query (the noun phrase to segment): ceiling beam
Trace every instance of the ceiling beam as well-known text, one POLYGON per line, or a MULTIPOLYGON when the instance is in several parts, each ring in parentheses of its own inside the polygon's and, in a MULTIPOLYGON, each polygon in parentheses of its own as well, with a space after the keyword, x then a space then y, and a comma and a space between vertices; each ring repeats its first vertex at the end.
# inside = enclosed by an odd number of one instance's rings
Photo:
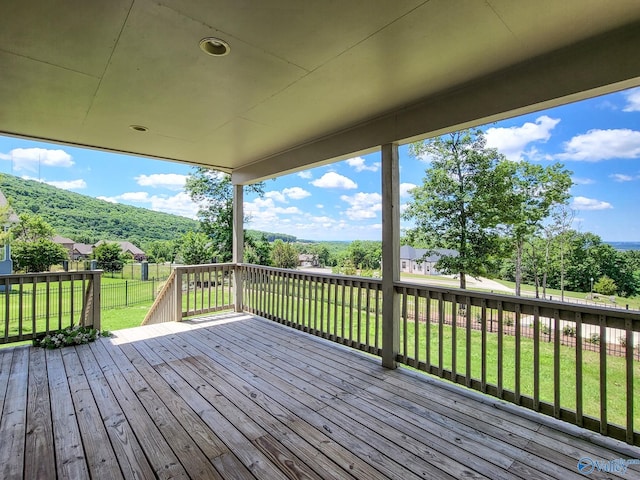
POLYGON ((640 41, 640 23, 636 23, 547 54, 467 84, 460 86, 345 130, 339 131, 283 152, 261 159, 233 171, 233 184, 248 184, 377 150, 380 145, 394 142, 405 143, 552 107, 640 85, 640 56, 637 52, 640 41))

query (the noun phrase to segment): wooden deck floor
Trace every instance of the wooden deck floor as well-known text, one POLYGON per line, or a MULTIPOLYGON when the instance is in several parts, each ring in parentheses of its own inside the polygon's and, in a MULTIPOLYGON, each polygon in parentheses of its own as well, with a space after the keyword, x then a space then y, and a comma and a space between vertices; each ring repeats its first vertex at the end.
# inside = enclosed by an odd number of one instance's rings
MULTIPOLYGON (((279 479, 284 478, 430 479, 491 478, 561 479, 586 478, 576 470, 579 458, 588 457, 599 461, 640 458, 640 449, 600 446, 547 424, 547 420, 531 413, 521 416, 479 395, 472 395, 404 369, 383 370, 378 360, 269 321, 247 315, 222 315, 195 322, 175 323, 118 331, 114 337, 83 346, 46 351, 25 346, 0 350, 0 478, 42 479, 190 478, 194 479, 245 478, 279 479)), ((640 478, 638 465, 616 478, 640 478)), ((611 474, 592 472, 588 478, 612 478, 611 474)))

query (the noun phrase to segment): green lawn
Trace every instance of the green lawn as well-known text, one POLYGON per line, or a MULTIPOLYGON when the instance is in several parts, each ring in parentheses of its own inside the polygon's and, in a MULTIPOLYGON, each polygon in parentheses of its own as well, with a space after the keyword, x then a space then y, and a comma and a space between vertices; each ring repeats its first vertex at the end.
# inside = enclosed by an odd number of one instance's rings
POLYGON ((145 303, 123 308, 117 308, 101 311, 101 329, 111 331, 136 327, 140 326, 153 302, 145 303))

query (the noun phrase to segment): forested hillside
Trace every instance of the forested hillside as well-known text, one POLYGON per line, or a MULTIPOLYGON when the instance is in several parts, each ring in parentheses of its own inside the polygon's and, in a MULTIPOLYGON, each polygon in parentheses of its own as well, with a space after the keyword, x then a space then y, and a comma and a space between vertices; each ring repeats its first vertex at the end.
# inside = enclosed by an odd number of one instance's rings
POLYGON ((3 173, 0 177, 0 189, 5 195, 16 213, 33 212, 44 218, 55 230, 60 235, 71 238, 77 242, 94 243, 100 240, 127 240, 139 244, 159 240, 175 240, 186 232, 199 229, 197 221, 183 217, 120 204, 114 204, 87 196, 57 188, 40 182, 22 179, 3 173))

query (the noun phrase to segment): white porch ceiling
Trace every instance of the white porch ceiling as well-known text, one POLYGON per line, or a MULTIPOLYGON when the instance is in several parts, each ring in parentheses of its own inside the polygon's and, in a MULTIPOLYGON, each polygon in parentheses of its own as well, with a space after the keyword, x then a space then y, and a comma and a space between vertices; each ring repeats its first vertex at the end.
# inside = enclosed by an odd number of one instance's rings
POLYGON ((0 133, 198 164, 234 173, 234 180, 243 183, 370 150, 383 143, 419 138, 457 127, 474 124, 640 84, 640 3, 636 0, 430 0, 110 0, 106 2, 79 0, 3 0, 0 4, 0 133), (231 44, 231 54, 217 58, 207 56, 197 47, 201 37, 218 36, 231 44), (128 126, 141 124, 150 130, 141 134, 128 126))

